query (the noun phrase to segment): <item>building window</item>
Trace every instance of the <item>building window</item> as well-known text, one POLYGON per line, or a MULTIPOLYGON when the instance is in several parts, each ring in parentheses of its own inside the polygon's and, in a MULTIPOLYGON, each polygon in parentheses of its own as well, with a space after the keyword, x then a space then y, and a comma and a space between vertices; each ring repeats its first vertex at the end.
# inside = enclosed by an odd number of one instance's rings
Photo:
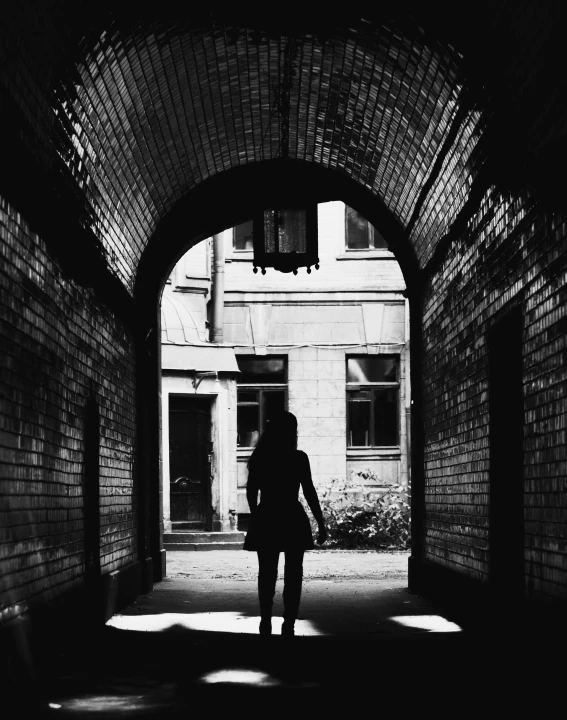
POLYGON ((345 205, 345 220, 346 250, 388 249, 388 245, 377 229, 368 221, 362 216, 350 207, 345 205))
POLYGON ((233 249, 236 251, 253 251, 253 221, 251 220, 233 228, 233 249))
POLYGON ((267 421, 275 414, 285 410, 287 406, 287 365, 285 357, 268 356, 260 358, 252 356, 238 356, 237 360, 240 372, 237 382, 237 446, 244 448, 254 447, 259 436, 264 429, 267 421))
POLYGON ((399 445, 399 356, 393 355, 347 357, 347 447, 379 447, 399 445))

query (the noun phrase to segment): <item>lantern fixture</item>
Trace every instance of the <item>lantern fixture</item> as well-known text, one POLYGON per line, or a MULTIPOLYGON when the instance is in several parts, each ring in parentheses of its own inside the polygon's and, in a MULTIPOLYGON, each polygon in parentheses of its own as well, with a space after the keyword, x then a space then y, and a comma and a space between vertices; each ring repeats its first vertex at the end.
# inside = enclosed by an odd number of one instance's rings
POLYGON ((267 267, 271 267, 280 272, 297 274, 298 268, 306 267, 309 274, 313 265, 319 270, 317 218, 317 203, 312 203, 306 207, 280 208, 266 210, 254 217, 253 232, 254 262, 254 273, 260 267, 264 275, 267 267))

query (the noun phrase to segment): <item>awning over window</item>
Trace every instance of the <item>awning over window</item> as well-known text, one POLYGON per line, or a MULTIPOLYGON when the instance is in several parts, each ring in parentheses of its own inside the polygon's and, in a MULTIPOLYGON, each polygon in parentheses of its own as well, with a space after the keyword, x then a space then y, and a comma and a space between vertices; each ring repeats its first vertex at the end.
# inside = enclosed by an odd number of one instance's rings
POLYGON ((233 348, 208 345, 176 345, 162 344, 162 369, 196 371, 239 372, 233 348))
POLYGON ((199 301, 198 297, 185 298, 185 303, 164 292, 161 307, 161 337, 162 343, 183 344, 192 344, 206 341, 204 310, 205 312, 204 299, 200 313, 196 307, 190 308, 185 304, 189 301, 199 301))

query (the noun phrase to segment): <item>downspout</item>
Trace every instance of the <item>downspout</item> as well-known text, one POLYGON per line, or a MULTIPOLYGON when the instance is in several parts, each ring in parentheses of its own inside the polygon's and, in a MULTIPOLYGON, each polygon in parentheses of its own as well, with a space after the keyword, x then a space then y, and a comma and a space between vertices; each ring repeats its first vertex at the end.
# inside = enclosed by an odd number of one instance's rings
POLYGON ((211 332, 210 339, 212 343, 222 344, 224 336, 223 327, 224 301, 225 269, 225 258, 224 237, 222 233, 213 235, 213 272, 211 294, 212 311, 211 332))
MULTIPOLYGON (((217 344, 223 344, 223 326, 225 270, 224 235, 220 233, 213 236, 213 267, 211 293, 211 323, 210 342, 217 344)), ((209 465, 210 475, 207 516, 211 523, 210 530, 223 530, 223 500, 222 496, 223 480, 221 473, 222 448, 224 444, 222 436, 219 431, 219 441, 218 448, 211 444, 212 454, 208 459, 214 463, 209 465), (218 492, 218 498, 216 507, 212 506, 213 484, 218 492), (220 527, 216 527, 215 518, 220 521, 220 527)), ((217 403, 216 426, 222 423, 222 418, 218 409, 219 396, 217 403)))

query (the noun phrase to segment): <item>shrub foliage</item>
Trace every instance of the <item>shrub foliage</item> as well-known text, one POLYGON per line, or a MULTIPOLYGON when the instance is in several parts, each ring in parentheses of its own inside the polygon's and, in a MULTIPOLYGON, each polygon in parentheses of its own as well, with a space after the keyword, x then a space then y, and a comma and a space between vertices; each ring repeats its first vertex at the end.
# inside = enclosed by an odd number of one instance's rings
MULTIPOLYGON (((377 477, 369 470, 354 472, 348 480, 333 479, 329 484, 319 490, 319 498, 328 533, 327 546, 336 548, 405 549, 409 546, 410 536, 409 486, 391 485, 385 490, 367 493, 363 489, 361 481, 377 477)), ((311 518, 314 534, 316 534, 316 522, 311 518)))

